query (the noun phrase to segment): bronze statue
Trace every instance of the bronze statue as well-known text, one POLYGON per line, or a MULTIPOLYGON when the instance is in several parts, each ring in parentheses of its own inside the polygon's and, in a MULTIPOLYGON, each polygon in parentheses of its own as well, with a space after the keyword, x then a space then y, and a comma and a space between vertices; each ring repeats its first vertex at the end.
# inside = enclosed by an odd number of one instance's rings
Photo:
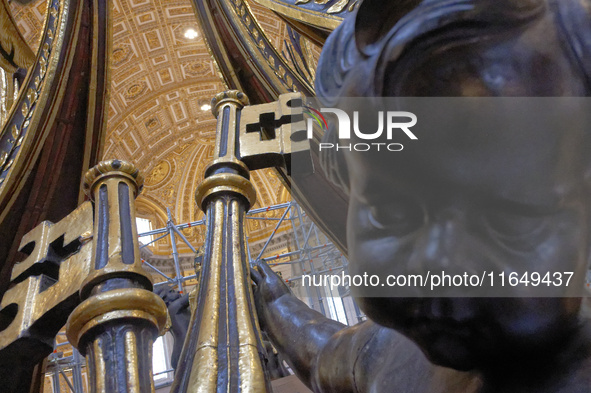
POLYGON ((171 319, 171 327, 170 331, 174 340, 173 350, 171 356, 171 366, 176 369, 182 349, 183 344, 186 336, 191 315, 191 310, 189 306, 189 294, 181 294, 171 284, 167 284, 158 287, 153 291, 162 298, 166 305, 171 319))
MULTIPOLYGON (((352 271, 366 271, 376 265, 419 263, 428 266, 469 263, 472 258, 495 258, 509 264, 565 270, 588 266, 591 244, 589 135, 566 129, 557 130, 477 135, 461 129, 422 139, 420 148, 411 147, 393 155, 364 155, 353 152, 324 157, 327 173, 349 193, 348 248, 352 271), (374 194, 375 184, 390 188, 387 201, 374 194), (334 164, 344 158, 346 170, 334 164)), ((316 392, 591 392, 591 333, 588 318, 582 315, 582 298, 357 298, 358 304, 371 320, 350 328, 327 319, 298 300, 268 266, 261 264, 252 270, 257 308, 262 327, 299 377, 316 392)), ((585 0, 461 0, 389 1, 368 0, 328 38, 317 72, 317 91, 327 106, 338 106, 339 97, 422 96, 496 97, 501 96, 591 96, 591 1, 585 0)))

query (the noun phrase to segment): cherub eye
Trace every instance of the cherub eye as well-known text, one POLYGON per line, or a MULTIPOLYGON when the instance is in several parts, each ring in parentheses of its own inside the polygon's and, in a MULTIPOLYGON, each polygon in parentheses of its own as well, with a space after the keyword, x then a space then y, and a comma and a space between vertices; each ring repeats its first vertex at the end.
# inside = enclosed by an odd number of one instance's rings
POLYGON ((377 229, 390 231, 400 236, 410 233, 422 226, 425 220, 425 216, 423 207, 415 201, 409 198, 399 197, 377 205, 371 206, 368 210, 368 217, 370 224, 377 229))
POLYGON ((502 237, 515 238, 525 237, 539 233, 544 227, 546 220, 544 220, 544 216, 534 216, 522 215, 498 211, 496 211, 487 215, 486 220, 488 227, 498 235, 502 237))

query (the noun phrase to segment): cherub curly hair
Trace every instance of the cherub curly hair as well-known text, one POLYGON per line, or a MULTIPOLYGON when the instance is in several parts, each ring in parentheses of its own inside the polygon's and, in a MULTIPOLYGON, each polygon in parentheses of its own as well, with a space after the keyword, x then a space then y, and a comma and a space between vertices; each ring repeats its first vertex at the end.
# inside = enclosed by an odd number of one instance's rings
MULTIPOLYGON (((316 91, 319 99, 325 107, 336 106, 340 97, 361 97, 446 96, 515 95, 519 96, 591 95, 591 0, 407 0, 399 1, 365 0, 354 15, 343 22, 327 40, 317 70, 316 91), (493 84, 479 73, 478 47, 521 37, 540 20, 550 27, 548 34, 554 36, 554 52, 540 57, 537 61, 542 62, 552 55, 562 67, 554 73, 542 67, 536 76, 528 69, 511 70, 517 88, 494 91, 493 84), (549 88, 546 82, 559 74, 565 73, 564 79, 575 85, 576 89, 556 89, 557 82, 549 88), (468 80, 477 88, 466 89, 461 84, 468 80), (525 80, 529 82, 527 89, 519 89, 519 83, 525 80), (455 64, 447 68, 441 65, 451 59, 455 64)), ((333 150, 324 150, 320 158, 323 167, 329 178, 343 189, 348 190, 348 177, 342 157, 333 150)), ((337 143, 337 136, 334 130, 329 130, 324 136, 323 142, 337 143)), ((536 40, 545 40, 544 36, 538 34, 536 40)))

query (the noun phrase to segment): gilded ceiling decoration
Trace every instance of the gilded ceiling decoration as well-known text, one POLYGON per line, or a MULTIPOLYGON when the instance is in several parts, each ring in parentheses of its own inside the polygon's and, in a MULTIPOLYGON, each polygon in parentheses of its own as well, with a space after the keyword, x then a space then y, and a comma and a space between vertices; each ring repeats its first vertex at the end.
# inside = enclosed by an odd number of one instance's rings
POLYGON ((35 53, 37 52, 43 29, 47 7, 47 0, 36 0, 25 6, 20 5, 15 2, 11 2, 10 6, 12 15, 15 20, 20 31, 24 38, 35 53))
MULTIPOLYGON (((134 162, 146 177, 145 189, 137 200, 138 216, 151 219, 154 229, 166 225, 166 209, 170 208, 174 222, 181 223, 202 219, 202 213, 195 207, 194 192, 202 178, 204 168, 211 159, 215 140, 215 120, 207 106, 214 95, 225 89, 203 39, 190 0, 112 0, 113 40, 110 105, 103 159, 117 158, 134 162), (188 38, 184 35, 189 28, 197 32, 196 38, 188 38)), ((32 48, 36 51, 47 5, 44 0, 36 0, 25 6, 11 3, 12 13, 23 36, 32 48)), ((253 171, 253 180, 258 193, 257 207, 273 205, 289 200, 290 196, 272 170, 253 171)), ((256 3, 249 1, 256 18, 279 52, 285 51, 285 40, 289 40, 286 25, 273 12, 256 3)), ((273 223, 251 220, 248 225, 253 238, 262 238, 275 227, 273 223)), ((201 228, 189 228, 184 233, 196 246, 202 243, 204 234, 201 228)), ((156 244, 156 253, 169 254, 169 243, 164 239, 156 244)), ((316 58, 319 53, 318 48, 310 46, 311 51, 316 58)))

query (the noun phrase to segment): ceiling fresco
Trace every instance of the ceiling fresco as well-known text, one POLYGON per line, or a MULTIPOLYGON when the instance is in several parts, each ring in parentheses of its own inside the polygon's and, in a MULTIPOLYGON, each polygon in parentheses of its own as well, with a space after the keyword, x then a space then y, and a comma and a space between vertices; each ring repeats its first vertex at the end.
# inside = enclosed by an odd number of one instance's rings
MULTIPOLYGON (((112 0, 113 38, 110 105, 103 159, 117 158, 134 162, 146 177, 144 190, 137 200, 138 216, 150 219, 154 228, 166 226, 166 211, 169 207, 176 224, 202 219, 202 213, 195 207, 194 192, 201 179, 205 166, 211 161, 215 136, 215 120, 207 106, 214 95, 225 89, 200 31, 190 0, 112 0), (185 33, 191 28, 198 33, 196 37, 188 39, 185 33)), ((46 0, 37 0, 25 6, 11 3, 13 14, 21 31, 35 51, 37 47, 46 9, 46 0)), ((258 201, 255 207, 269 206, 290 200, 290 196, 272 170, 252 172, 253 181, 258 192, 258 201)), ((249 0, 256 18, 277 49, 282 53, 288 36, 286 25, 272 12, 249 0)), ((248 220, 248 230, 252 239, 263 239, 273 228, 275 224, 257 220, 248 220)), ((202 243, 204 234, 202 228, 191 228, 183 231, 192 243, 198 245, 202 243)), ((169 240, 163 239, 153 249, 154 253, 170 254, 169 240)), ((317 59, 319 49, 311 46, 311 51, 317 59)))

